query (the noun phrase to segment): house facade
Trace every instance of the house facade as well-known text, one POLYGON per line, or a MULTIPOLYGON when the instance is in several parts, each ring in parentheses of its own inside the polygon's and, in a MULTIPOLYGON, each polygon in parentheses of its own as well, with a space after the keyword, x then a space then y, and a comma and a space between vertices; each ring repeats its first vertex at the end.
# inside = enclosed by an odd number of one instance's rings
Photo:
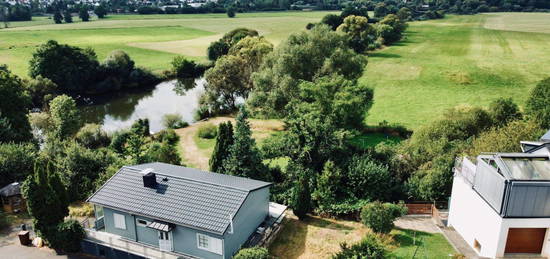
POLYGON ((161 163, 151 163, 122 168, 87 200, 95 206, 96 217, 93 226, 94 231, 89 231, 87 241, 83 246, 85 252, 110 258, 231 258, 269 218, 270 212, 269 191, 270 183, 233 176, 200 171, 195 169, 161 163), (138 246, 138 249, 123 249, 130 245, 138 246), (102 232, 110 236, 107 240, 102 232), (147 248, 154 252, 146 253, 147 248))
POLYGON ((459 159, 456 164, 449 210, 448 225, 454 228, 464 239, 481 257, 500 258, 511 255, 516 256, 535 256, 546 257, 550 256, 550 187, 550 140, 545 136, 538 141, 521 141, 522 153, 498 153, 482 154, 475 159, 463 158, 459 159))

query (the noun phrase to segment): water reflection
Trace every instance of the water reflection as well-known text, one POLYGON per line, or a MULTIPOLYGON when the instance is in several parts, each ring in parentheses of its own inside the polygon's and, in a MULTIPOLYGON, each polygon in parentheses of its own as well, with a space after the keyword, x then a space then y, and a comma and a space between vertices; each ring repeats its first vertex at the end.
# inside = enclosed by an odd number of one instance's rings
POLYGON ((164 128, 162 125, 162 116, 169 113, 179 113, 187 122, 192 122, 194 110, 198 107, 198 97, 203 90, 204 78, 194 80, 188 80, 180 82, 175 80, 171 81, 163 82, 151 89, 132 92, 117 93, 119 94, 94 99, 94 105, 85 106, 81 107, 82 114, 86 122, 102 124, 103 129, 110 132, 129 127, 135 121, 140 118, 148 118, 150 123, 150 128, 152 132, 157 132, 164 128))

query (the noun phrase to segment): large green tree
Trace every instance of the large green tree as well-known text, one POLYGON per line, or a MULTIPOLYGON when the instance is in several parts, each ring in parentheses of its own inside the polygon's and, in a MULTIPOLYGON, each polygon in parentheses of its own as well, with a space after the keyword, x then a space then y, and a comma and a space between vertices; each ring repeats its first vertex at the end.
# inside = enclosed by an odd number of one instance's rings
POLYGON ((299 95, 299 84, 303 81, 315 82, 317 78, 325 76, 334 77, 339 75, 348 80, 355 80, 361 76, 366 63, 366 57, 357 54, 348 47, 346 36, 333 31, 325 25, 318 25, 311 30, 293 34, 276 48, 273 52, 267 55, 258 72, 253 75, 254 88, 247 102, 255 113, 270 117, 283 117, 288 114, 289 109, 286 107, 293 98, 299 95))
POLYGON ((230 149, 233 144, 233 127, 231 122, 223 122, 218 126, 218 130, 216 138, 216 143, 213 152, 209 161, 209 167, 210 171, 214 172, 218 172, 222 170, 224 160, 228 158, 230 153, 230 149))
POLYGON ((99 64, 95 53, 91 48, 83 49, 64 44, 60 44, 55 41, 51 40, 39 46, 34 53, 30 61, 29 75, 34 78, 40 75, 53 81, 62 91, 67 92, 79 93, 84 92, 89 85, 93 82, 96 75, 99 64))
POLYGON ((223 168, 224 173, 244 177, 261 180, 270 180, 265 166, 263 165, 261 156, 254 139, 252 138, 252 134, 248 120, 248 111, 242 106, 238 115, 237 116, 233 143, 230 148, 230 152, 228 158, 224 159, 223 168))
POLYGON ((348 37, 350 47, 354 49, 357 53, 362 53, 369 48, 369 46, 373 44, 376 39, 376 30, 372 25, 368 23, 368 18, 361 16, 350 15, 344 19, 342 24, 336 29, 345 33, 348 37))
POLYGON ((22 80, 8 70, 0 67, 0 142, 20 142, 32 139, 31 128, 27 118, 27 114, 31 106, 31 101, 28 95, 24 91, 24 85, 22 80))
POLYGON ((2 143, 0 146, 0 186, 6 186, 6 185, 16 181, 24 181, 28 175, 32 174, 33 170, 33 166, 35 159, 38 154, 38 151, 36 146, 30 143, 22 143, 18 144, 12 143, 2 143))

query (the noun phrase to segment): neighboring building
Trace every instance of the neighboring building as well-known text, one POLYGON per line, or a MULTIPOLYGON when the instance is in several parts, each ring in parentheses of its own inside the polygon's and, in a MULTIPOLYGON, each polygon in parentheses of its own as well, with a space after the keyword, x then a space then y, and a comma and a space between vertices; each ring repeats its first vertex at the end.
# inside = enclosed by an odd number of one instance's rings
POLYGON ((269 202, 269 193, 270 183, 234 176, 200 171, 195 169, 161 163, 149 163, 122 168, 87 200, 95 205, 96 216, 93 229, 87 228, 87 237, 83 243, 83 250, 88 253, 114 258, 230 258, 244 245, 250 244, 251 238, 271 231, 274 225, 278 226, 287 207, 269 202))
POLYGON ((519 256, 550 256, 550 191, 550 132, 542 137, 540 141, 521 141, 523 153, 499 153, 481 154, 473 164, 467 157, 457 161, 451 195, 448 224, 453 227, 481 257, 498 258, 513 254, 523 254, 519 256))
POLYGON ((8 185, 0 189, 0 197, 3 207, 4 211, 11 213, 15 213, 23 211, 26 211, 26 203, 24 199, 21 194, 20 183, 16 182, 8 185))

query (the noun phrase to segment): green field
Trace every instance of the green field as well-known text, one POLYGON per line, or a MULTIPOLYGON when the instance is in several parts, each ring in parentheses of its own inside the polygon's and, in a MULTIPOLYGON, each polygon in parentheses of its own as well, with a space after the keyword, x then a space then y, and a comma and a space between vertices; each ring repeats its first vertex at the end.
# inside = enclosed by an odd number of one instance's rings
POLYGON ((83 47, 93 47, 101 60, 111 51, 117 49, 124 49, 135 60, 137 65, 144 66, 157 71, 168 68, 172 58, 179 54, 196 59, 204 59, 206 49, 209 43, 220 38, 222 34, 234 28, 245 27, 256 29, 269 40, 276 44, 287 37, 290 33, 305 29, 305 25, 310 22, 318 22, 320 18, 330 12, 266 12, 262 13, 254 13, 238 14, 236 18, 227 18, 226 14, 195 14, 173 15, 111 15, 106 19, 87 22, 77 22, 69 24, 54 24, 52 20, 45 17, 35 17, 33 21, 27 22, 10 22, 10 28, 0 30, 0 64, 4 63, 8 65, 12 71, 22 76, 27 76, 28 62, 35 48, 46 41, 52 39, 60 42, 83 47))
POLYGON ((540 80, 550 75, 550 14, 528 13, 499 13, 468 16, 449 16, 445 19, 411 23, 404 40, 393 46, 375 52, 370 55, 367 71, 361 81, 375 89, 374 103, 366 122, 375 125, 385 120, 391 123, 398 123, 414 129, 438 117, 446 109, 459 105, 476 105, 485 106, 498 97, 510 97, 523 107, 531 88, 540 80))

